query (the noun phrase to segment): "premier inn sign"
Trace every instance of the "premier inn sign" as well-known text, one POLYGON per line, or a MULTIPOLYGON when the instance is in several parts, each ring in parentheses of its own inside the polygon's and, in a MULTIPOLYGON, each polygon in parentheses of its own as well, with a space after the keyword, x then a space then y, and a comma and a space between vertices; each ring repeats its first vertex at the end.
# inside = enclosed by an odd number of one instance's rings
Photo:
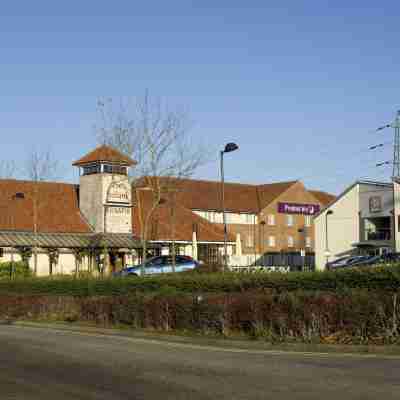
POLYGON ((279 202, 278 204, 278 211, 279 213, 290 214, 311 215, 313 215, 317 214, 320 210, 320 205, 308 204, 289 203, 279 202))

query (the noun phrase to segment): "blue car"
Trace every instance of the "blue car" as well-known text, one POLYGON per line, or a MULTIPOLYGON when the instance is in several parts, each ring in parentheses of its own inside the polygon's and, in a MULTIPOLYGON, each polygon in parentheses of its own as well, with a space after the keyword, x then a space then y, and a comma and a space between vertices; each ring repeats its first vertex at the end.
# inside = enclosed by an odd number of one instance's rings
MULTIPOLYGON (((157 256, 159 257, 154 257, 146 261, 144 265, 144 275, 152 275, 166 273, 173 273, 173 261, 172 256, 157 256)), ((175 272, 182 272, 186 271, 193 270, 201 264, 192 258, 188 256, 182 256, 178 255, 180 256, 176 256, 175 268, 175 272)), ((113 275, 117 277, 132 276, 141 276, 142 274, 143 264, 125 268, 113 274, 113 275)))

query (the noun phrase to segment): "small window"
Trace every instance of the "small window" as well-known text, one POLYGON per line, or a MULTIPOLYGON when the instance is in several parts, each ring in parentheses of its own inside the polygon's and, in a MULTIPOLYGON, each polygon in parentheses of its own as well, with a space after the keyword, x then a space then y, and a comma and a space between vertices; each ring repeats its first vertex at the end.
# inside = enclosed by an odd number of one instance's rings
POLYGON ((0 248, 0 258, 4 257, 4 249, 2 248, 0 248))
POLYGON ((293 247, 294 245, 294 241, 293 236, 288 236, 288 247, 293 247))
POLYGON ((146 264, 149 266, 160 266, 166 263, 169 257, 171 256, 159 256, 161 257, 156 257, 152 259, 149 260, 146 264))
POLYGON ((177 259, 176 258, 178 264, 183 264, 190 263, 192 261, 190 257, 186 256, 178 256, 177 259))
POLYGON ((253 237, 251 234, 249 234, 246 239, 246 246, 249 247, 253 247, 254 244, 253 237))
POLYGON ((275 224, 275 216, 274 214, 270 214, 269 216, 268 214, 268 225, 270 226, 274 226, 275 224))
POLYGON ((294 216, 292 215, 287 215, 286 218, 287 226, 293 226, 294 224, 294 216))
POLYGON ((306 247, 311 247, 311 237, 306 237, 306 247))
POLYGON ((17 192, 14 197, 16 198, 14 199, 24 199, 25 197, 24 193, 20 192, 17 192))
POLYGON ((310 227, 311 225, 311 216, 307 215, 306 217, 305 215, 305 225, 306 227, 310 227))
POLYGON ((123 175, 127 175, 127 168, 124 166, 113 165, 107 164, 103 164, 103 172, 106 173, 116 174, 123 175))
POLYGON ((96 164, 92 165, 90 165, 83 167, 83 174, 86 175, 95 174, 100 173, 100 165, 96 164))
POLYGON ((271 247, 275 247, 275 236, 269 236, 268 241, 268 245, 271 247))
POLYGON ((246 223, 249 224, 253 224, 254 222, 254 216, 250 214, 246 214, 246 223))
POLYGON ((215 212, 211 212, 213 211, 209 212, 209 217, 208 219, 209 221, 214 223, 215 221, 215 212))
POLYGON ((217 223, 221 223, 223 222, 222 213, 218 212, 214 212, 214 222, 217 223))

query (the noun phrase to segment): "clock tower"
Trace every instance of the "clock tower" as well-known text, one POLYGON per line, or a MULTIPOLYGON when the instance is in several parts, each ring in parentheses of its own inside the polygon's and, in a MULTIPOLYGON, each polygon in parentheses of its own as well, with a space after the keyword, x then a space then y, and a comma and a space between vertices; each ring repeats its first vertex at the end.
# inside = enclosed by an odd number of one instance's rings
POLYGON ((135 165, 135 161, 110 146, 102 145, 72 164, 80 169, 79 206, 82 213, 96 233, 132 233, 132 190, 128 178, 129 168, 135 165))

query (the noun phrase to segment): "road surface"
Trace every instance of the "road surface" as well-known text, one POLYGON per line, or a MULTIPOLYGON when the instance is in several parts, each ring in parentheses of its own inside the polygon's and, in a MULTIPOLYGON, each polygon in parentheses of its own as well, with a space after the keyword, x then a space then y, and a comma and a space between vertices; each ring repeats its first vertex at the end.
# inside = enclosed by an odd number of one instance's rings
POLYGON ((210 348, 115 336, 106 336, 28 327, 0 326, 0 400, 62 400, 85 399, 102 400, 131 399, 156 400, 250 399, 297 400, 394 399, 400 399, 400 358, 335 355, 317 355, 236 350, 210 348))

